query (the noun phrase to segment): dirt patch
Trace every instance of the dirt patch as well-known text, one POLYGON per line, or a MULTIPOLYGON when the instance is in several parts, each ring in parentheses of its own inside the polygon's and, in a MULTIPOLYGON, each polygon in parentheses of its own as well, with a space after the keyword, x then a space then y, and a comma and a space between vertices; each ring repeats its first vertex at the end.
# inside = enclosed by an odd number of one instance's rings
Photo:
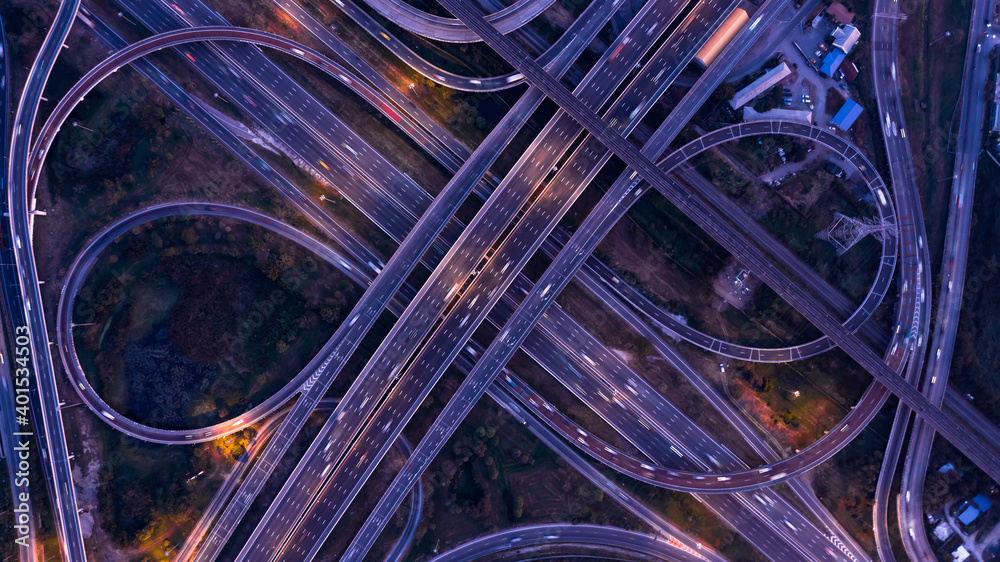
POLYGON ((733 259, 728 266, 717 276, 713 285, 714 292, 725 302, 719 307, 728 305, 742 311, 755 297, 756 292, 762 287, 762 282, 738 265, 733 259))
POLYGON ((536 473, 521 473, 509 475, 508 480, 512 488, 521 490, 530 488, 531 494, 526 496, 522 496, 524 500, 523 511, 531 515, 557 512, 566 508, 566 497, 561 488, 561 484, 544 474, 536 473))

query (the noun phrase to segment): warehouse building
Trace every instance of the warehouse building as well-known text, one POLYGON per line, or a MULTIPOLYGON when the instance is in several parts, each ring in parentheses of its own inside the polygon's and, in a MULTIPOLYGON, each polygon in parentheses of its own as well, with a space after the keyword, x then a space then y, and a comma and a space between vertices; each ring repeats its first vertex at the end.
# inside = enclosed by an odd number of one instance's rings
POLYGON ((747 86, 736 93, 730 103, 733 109, 738 109, 747 103, 763 93, 786 77, 791 73, 790 67, 783 61, 780 65, 768 71, 762 76, 747 86))

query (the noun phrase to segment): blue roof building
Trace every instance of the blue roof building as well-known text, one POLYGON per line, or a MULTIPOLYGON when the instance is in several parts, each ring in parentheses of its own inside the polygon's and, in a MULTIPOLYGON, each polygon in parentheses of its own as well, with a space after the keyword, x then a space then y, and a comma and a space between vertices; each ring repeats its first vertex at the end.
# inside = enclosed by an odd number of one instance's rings
POLYGON ((828 77, 832 77, 846 57, 846 53, 837 49, 833 49, 826 55, 820 68, 820 71, 828 77))
POLYGON ((863 109, 856 101, 848 99, 836 114, 831 121, 835 125, 844 131, 848 130, 862 113, 863 109))
POLYGON ((984 512, 988 510, 992 505, 992 501, 981 494, 979 494, 972 499, 972 502, 976 505, 980 512, 984 512))
POLYGON ((979 516, 980 512, 975 506, 970 505, 964 509, 958 516, 959 521, 964 525, 968 526, 979 516))

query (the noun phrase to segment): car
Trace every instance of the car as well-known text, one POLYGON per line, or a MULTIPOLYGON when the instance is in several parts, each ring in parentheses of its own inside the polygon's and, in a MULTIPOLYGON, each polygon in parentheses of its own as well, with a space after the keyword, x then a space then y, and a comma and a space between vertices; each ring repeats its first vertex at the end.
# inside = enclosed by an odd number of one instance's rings
POLYGON ((811 57, 809 59, 810 63, 815 64, 813 65, 817 64, 817 60, 815 58, 811 57))
POLYGON ((823 51, 827 51, 827 48, 825 44, 821 43, 820 45, 819 43, 819 48, 823 51))

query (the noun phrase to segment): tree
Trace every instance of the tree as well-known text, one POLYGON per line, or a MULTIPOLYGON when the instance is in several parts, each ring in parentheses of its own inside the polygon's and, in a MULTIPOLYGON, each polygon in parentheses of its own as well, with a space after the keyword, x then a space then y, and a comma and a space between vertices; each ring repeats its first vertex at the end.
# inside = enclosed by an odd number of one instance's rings
POLYGON ((654 346, 650 340, 644 337, 641 337, 636 340, 636 355, 642 358, 646 357, 654 353, 654 346))
POLYGON ((782 420, 786 425, 793 426, 797 426, 799 422, 799 417, 795 414, 790 412, 786 412, 782 414, 782 420))
POLYGON ((187 228, 182 231, 182 238, 187 245, 192 245, 196 243, 199 237, 197 233, 192 226, 187 228))
POLYGON ((328 323, 333 323, 339 318, 341 309, 340 303, 332 300, 327 300, 321 308, 320 313, 322 320, 328 323))
POLYGON ((783 102, 783 87, 779 84, 774 86, 765 93, 760 95, 754 105, 754 110, 762 113, 781 106, 783 102))
POLYGON ((807 156, 808 151, 807 147, 801 144, 795 144, 788 156, 789 159, 794 162, 801 162, 805 160, 807 156))
POLYGON ((766 376, 763 381, 763 392, 766 393, 773 391, 774 387, 774 383, 772 379, 766 376))
POLYGON ((729 82, 723 82, 713 93, 711 97, 712 101, 719 103, 733 99, 736 92, 735 86, 729 82))

